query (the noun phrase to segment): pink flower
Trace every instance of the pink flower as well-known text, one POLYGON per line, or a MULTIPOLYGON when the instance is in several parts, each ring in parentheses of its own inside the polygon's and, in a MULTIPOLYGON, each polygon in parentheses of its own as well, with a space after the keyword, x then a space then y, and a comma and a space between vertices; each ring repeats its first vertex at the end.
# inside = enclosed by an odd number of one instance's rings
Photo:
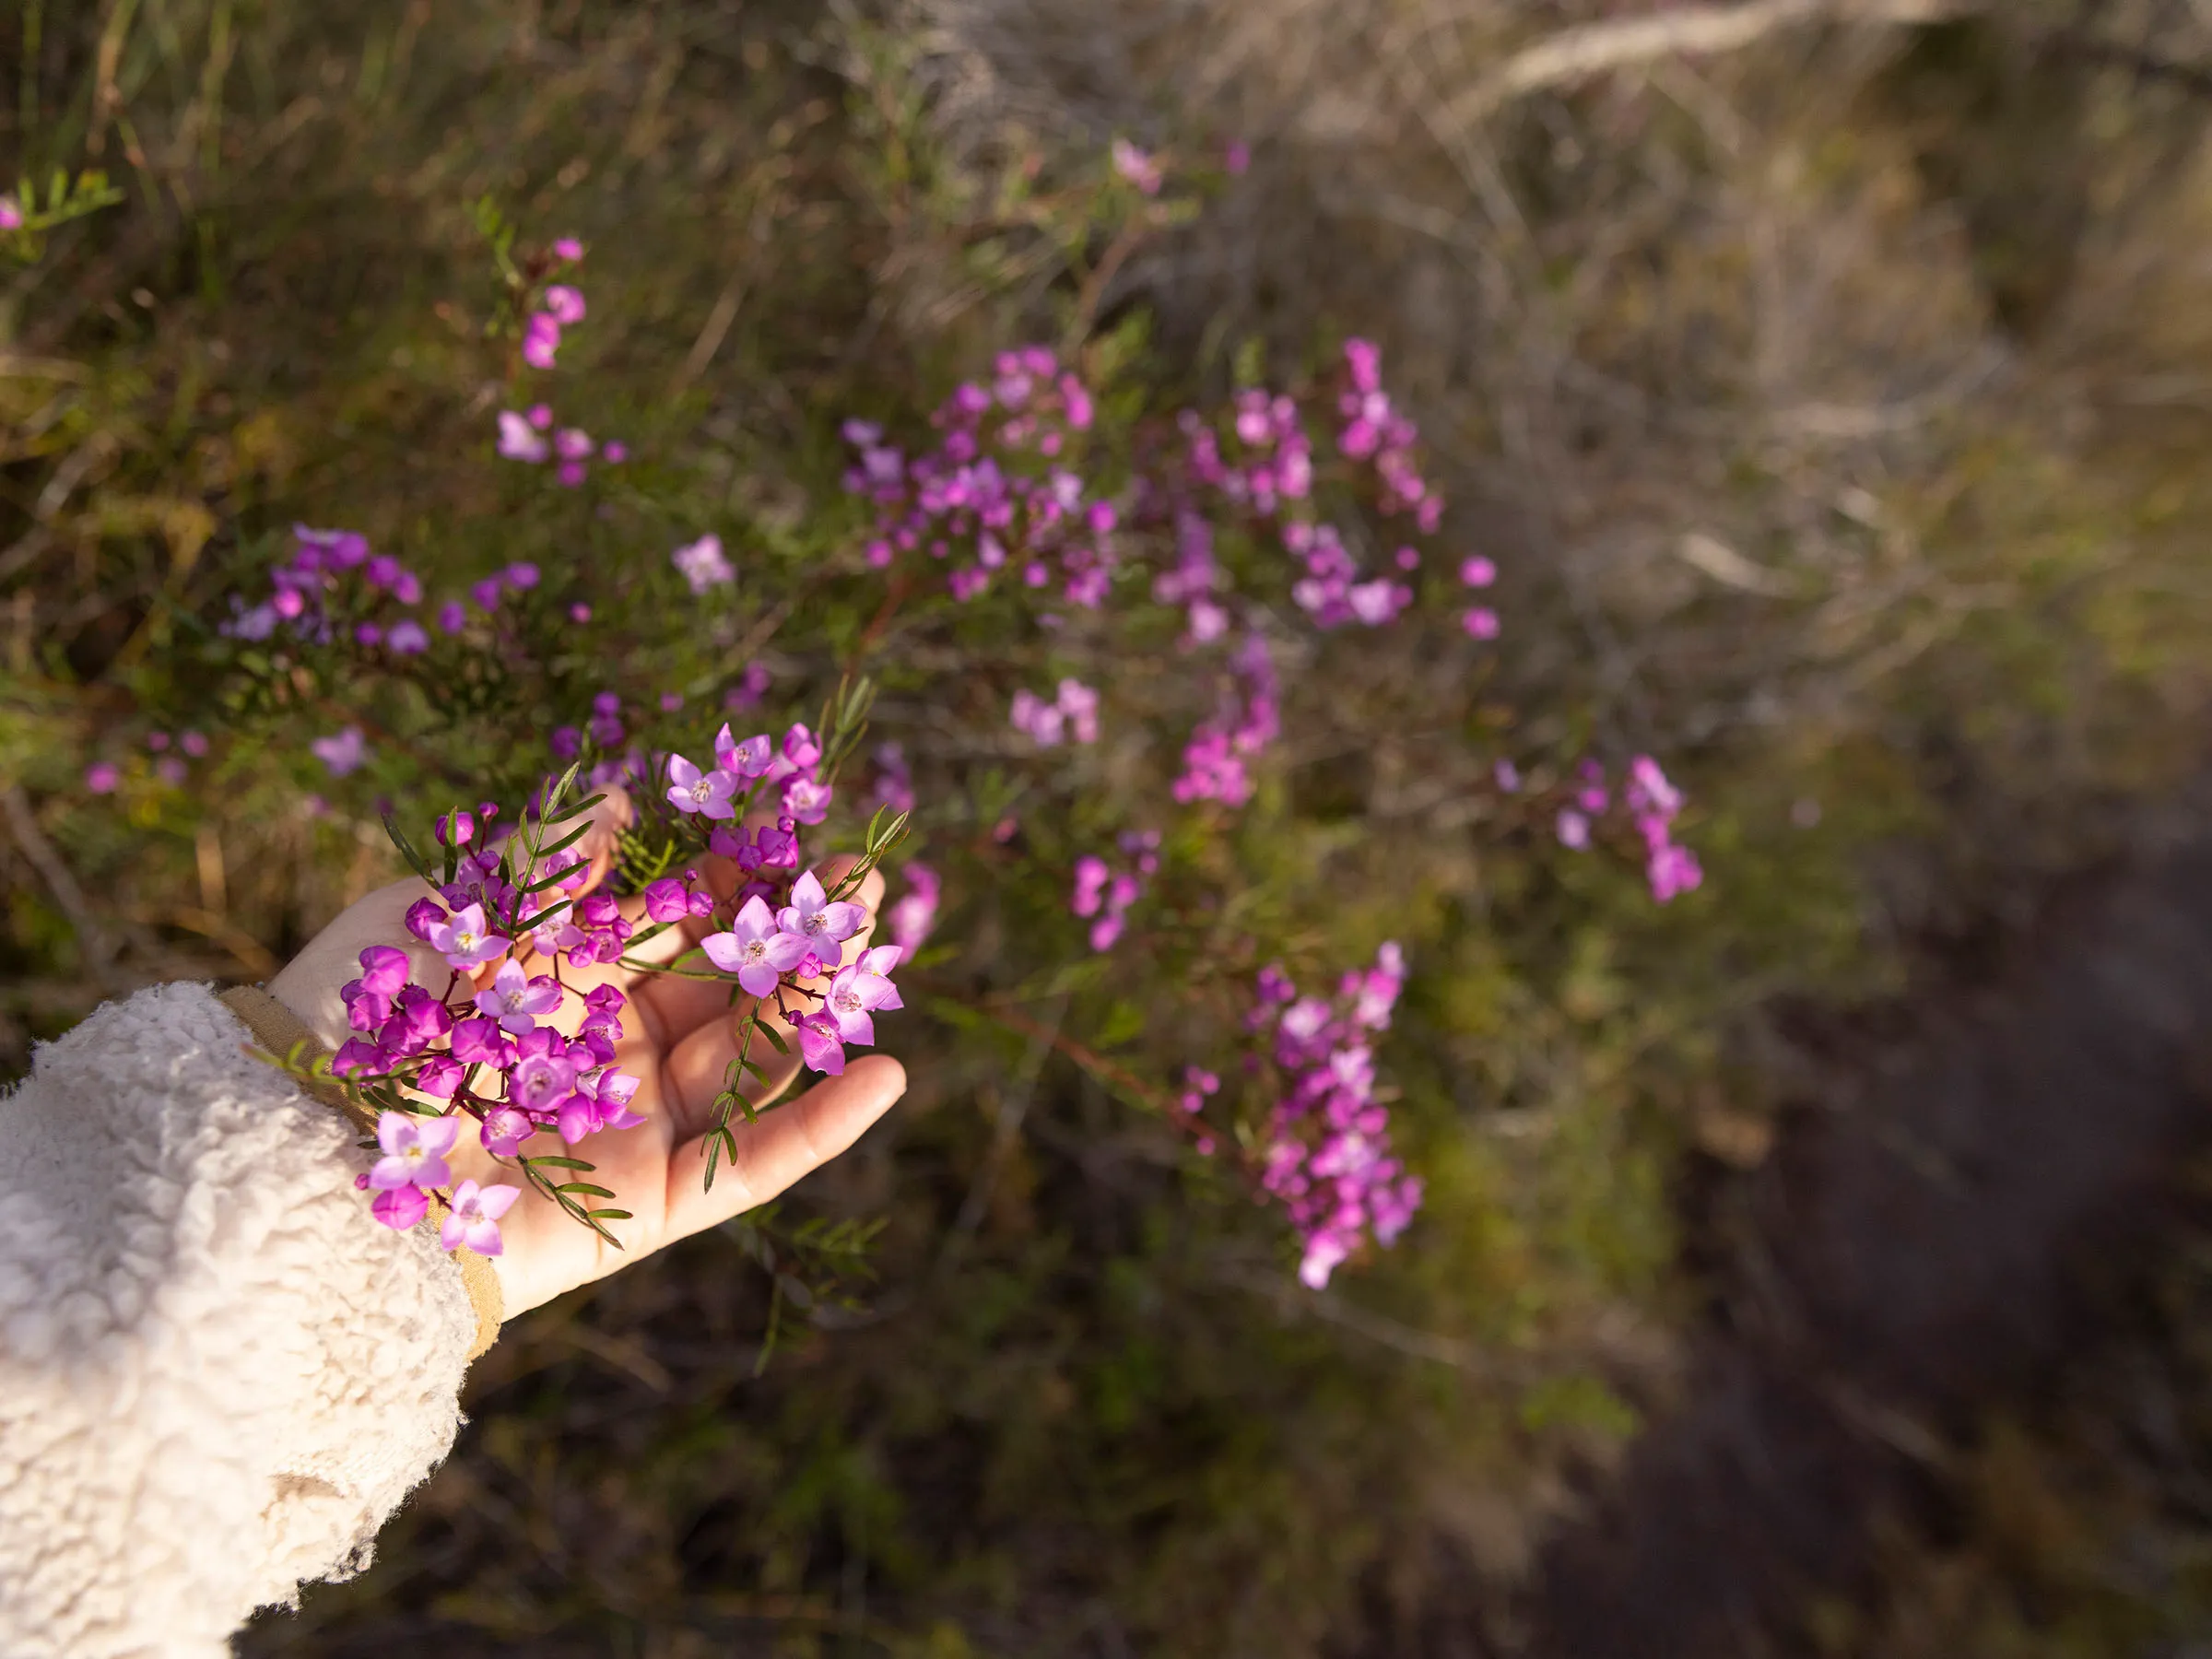
POLYGON ((406 952, 393 946, 373 946, 363 949, 357 958, 363 971, 359 980, 354 982, 362 990, 380 996, 394 997, 409 983, 410 963, 406 952))
POLYGON ((1010 724, 1042 747, 1054 747, 1061 741, 1065 731, 1066 714, 1058 706, 1044 701, 1024 688, 1016 692, 1010 709, 1010 724))
POLYGON ((689 895, 682 882, 673 877, 663 877, 649 883, 642 891, 647 920, 656 924, 671 924, 684 920, 690 914, 689 895))
POLYGON ((417 1118, 397 1111, 384 1111, 378 1120, 377 1139, 383 1155, 368 1174, 370 1186, 382 1192, 410 1184, 426 1190, 449 1184, 453 1177, 444 1155, 453 1147, 459 1126, 453 1117, 417 1118))
POLYGON ((21 229, 25 222, 25 215, 19 204, 11 196, 0 196, 0 231, 11 231, 21 229))
POLYGON ((559 239, 552 245, 552 250, 556 256, 570 263, 581 262, 584 256, 583 244, 577 239, 571 236, 559 239))
POLYGON ((519 1187, 502 1183, 481 1187, 473 1180, 463 1180, 453 1191, 451 1207, 441 1227, 441 1244, 449 1251, 465 1245, 484 1257, 500 1255, 503 1246, 497 1222, 521 1195, 519 1187))
POLYGON ((586 314, 585 301, 580 291, 571 286, 556 284, 547 288, 544 297, 547 311, 559 325, 568 326, 582 322, 586 314))
POLYGON ((1460 568, 1461 580, 1465 586, 1472 588, 1487 588, 1496 582, 1497 571, 1494 562, 1488 558, 1476 556, 1465 559, 1460 568))
POLYGON ((578 1094, 590 1097, 596 1111, 599 1129, 620 1130, 638 1126, 646 1121, 644 1116, 632 1111, 629 1104, 641 1086, 641 1079, 609 1067, 599 1070, 578 1081, 578 1094))
POLYGON ((85 787, 91 793, 97 794, 112 794, 121 782, 121 771, 113 763, 102 761, 88 766, 84 775, 85 787))
POLYGON ((560 342, 561 331, 559 323, 547 312, 534 313, 526 325, 522 355, 528 365, 540 370, 551 370, 555 365, 555 357, 560 342))
POLYGON ((569 1053, 566 1040, 547 1027, 530 1030, 516 1045, 518 1055, 508 1075, 509 1102, 533 1113, 555 1110, 573 1088, 578 1071, 569 1053))
POLYGON ((701 948, 719 970, 735 974, 743 990, 757 997, 771 994, 782 973, 794 968, 809 953, 806 940, 780 930, 764 900, 756 894, 737 911, 729 932, 712 935, 701 940, 701 948))
POLYGON ((1490 608, 1479 606, 1468 609, 1463 616, 1463 626, 1466 633, 1475 640, 1488 641, 1497 638, 1500 630, 1500 621, 1496 612, 1490 608))
POLYGON ((774 757, 772 740, 767 733, 759 734, 741 742, 733 741, 730 728, 725 723, 715 739, 716 763, 740 782, 749 782, 765 776, 772 765, 774 757))
POLYGON ((518 1036, 534 1029, 537 1018, 552 1012, 561 1003, 560 986, 549 976, 526 977, 519 962, 511 959, 500 968, 492 986, 477 994, 474 1005, 485 1015, 497 1020, 504 1030, 518 1036))
POLYGON ((553 441, 554 452, 563 459, 571 462, 589 459, 594 444, 589 434, 578 428, 567 428, 556 433, 553 441))
POLYGON ((432 924, 426 940, 456 971, 465 971, 503 953, 512 942, 489 931, 481 904, 473 903, 452 915, 447 921, 432 924))
POLYGON ((821 823, 826 817, 833 793, 831 787, 809 776, 794 777, 786 786, 781 798, 783 814, 800 824, 813 825, 821 823))
POLYGON ((1582 812, 1570 808, 1559 812, 1556 826, 1557 838, 1561 844, 1571 850, 1580 851, 1587 848, 1590 842, 1590 827, 1588 819, 1582 812))
POLYGON ((421 1188, 409 1184, 379 1192, 371 1206, 372 1217, 380 1223, 395 1230, 406 1230, 418 1224, 428 1212, 429 1196, 421 1188))
POLYGON ((344 777, 359 768, 365 759, 366 747, 360 729, 349 726, 336 734, 314 739, 309 745, 311 751, 322 760, 333 777, 344 777))
POLYGON ((1066 720, 1076 741, 1084 744, 1096 743, 1099 735, 1098 712, 1100 698, 1096 690, 1071 677, 1062 679, 1057 688, 1055 708, 1066 720))
POLYGON ((941 882, 934 869, 918 862, 907 865, 905 874, 910 889, 890 906, 886 915, 891 938, 902 959, 911 959, 933 929, 939 904, 941 882))
POLYGON ((526 1114, 513 1107, 501 1107, 487 1112, 480 1125, 480 1135, 485 1148, 496 1156, 508 1157, 515 1156, 524 1145, 535 1132, 536 1127, 526 1114))
POLYGON ((809 1068, 831 1077, 841 1075, 844 1068, 844 1054, 837 1026, 825 1011, 818 1011, 798 1022, 796 1028, 804 1064, 809 1068))
POLYGON ((412 1080, 412 1087, 419 1092, 437 1099, 450 1100, 465 1077, 466 1068, 448 1055, 436 1055, 426 1062, 418 1070, 412 1080))
POLYGON ((451 1051, 456 1059, 467 1065, 484 1065, 503 1068, 513 1061, 513 1044, 503 1035, 498 1023, 491 1018, 480 1018, 457 1021, 452 1035, 451 1051))
POLYGON ((804 939, 815 955, 826 961, 834 959, 835 954, 825 947, 851 939, 866 922, 867 912, 862 905, 851 901, 828 901, 825 888, 813 872, 808 870, 794 883, 792 893, 793 904, 778 912, 778 924, 785 934, 804 939))
POLYGON ((547 457, 548 444, 524 415, 503 409, 498 416, 499 435, 497 450, 502 457, 533 464, 543 462, 547 457))
POLYGON ((874 1038, 870 1013, 877 1008, 897 1009, 902 1006, 897 991, 887 975, 903 955, 898 946, 886 946, 869 949, 855 962, 840 971, 829 987, 821 1012, 834 1023, 841 1042, 872 1045, 874 1038))
POLYGON ((703 595, 714 587, 734 582, 735 571, 724 556, 723 545, 718 535, 710 533, 693 543, 678 547, 671 556, 672 561, 695 595, 703 595))
POLYGON ((735 815, 732 798, 737 780, 728 773, 718 769, 703 772, 687 759, 679 755, 671 755, 666 762, 670 782, 665 797, 681 811, 696 813, 710 819, 729 819, 735 815))

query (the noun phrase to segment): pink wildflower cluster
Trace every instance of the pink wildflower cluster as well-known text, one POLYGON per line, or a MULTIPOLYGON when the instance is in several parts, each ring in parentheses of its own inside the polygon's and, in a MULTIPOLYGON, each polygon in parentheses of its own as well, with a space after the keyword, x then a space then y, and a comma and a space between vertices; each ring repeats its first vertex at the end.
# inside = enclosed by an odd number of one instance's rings
POLYGON ((1402 1232, 1421 1202, 1422 1183, 1391 1156, 1386 1109, 1374 1099, 1373 1034, 1387 1029, 1406 970, 1396 945, 1385 944, 1370 970, 1345 975, 1333 1000, 1300 995, 1294 983, 1277 967, 1262 971, 1250 1025, 1256 1032, 1273 1031, 1273 1061, 1286 1075, 1286 1087, 1269 1119, 1261 1171, 1262 1186, 1285 1204, 1304 1241, 1300 1279, 1317 1289, 1369 1237, 1386 1247, 1402 1232))
POLYGON ((950 565, 948 583, 956 598, 970 601, 985 591, 1003 571, 1030 589, 1047 589, 1057 578, 1068 601, 1095 610, 1106 597, 1115 560, 1109 538, 1119 519, 1113 503, 1091 495, 1083 477, 1064 460, 1094 419, 1093 398, 1076 373, 1063 371, 1051 349, 1036 346, 999 354, 991 383, 963 382, 932 418, 943 435, 935 450, 909 460, 872 421, 847 421, 843 435, 859 452, 859 463, 846 474, 846 487, 877 504, 877 524, 866 554, 870 565, 883 569, 918 549, 950 565))
MULTIPOLYGON (((420 656, 430 649, 433 637, 421 614, 427 607, 421 577, 393 556, 374 554, 366 536, 356 531, 316 528, 294 525, 292 551, 271 572, 270 596, 249 606, 241 595, 229 596, 230 618, 218 628, 223 636, 247 642, 265 641, 281 632, 300 643, 344 646, 396 660, 420 656)), ((535 563, 519 560, 473 583, 467 593, 476 608, 488 618, 508 599, 538 587, 542 574, 535 563)), ((336 776, 353 770, 361 758, 360 735, 350 729, 312 746, 336 776)), ((431 616, 438 631, 452 637, 463 633, 469 625, 469 608, 456 598, 439 603, 431 616)))
POLYGON ((284 626, 301 639, 328 643, 342 634, 365 649, 382 648, 398 657, 418 654, 429 647, 429 634, 414 616, 377 615, 383 601, 404 610, 419 606, 424 596, 421 578, 393 557, 374 554, 366 537, 354 531, 317 529, 295 524, 292 554, 271 571, 271 596, 250 608, 235 595, 231 602, 234 615, 220 629, 228 636, 247 641, 265 641, 284 626))
MULTIPOLYGON (((680 960, 724 975, 793 1030, 806 1066, 833 1076, 844 1069, 846 1045, 874 1042, 873 1016, 902 1006, 890 973, 927 930, 931 914, 907 915, 891 942, 843 961, 844 947, 868 923, 852 874, 833 891, 802 865, 799 827, 822 822, 832 793, 820 775, 821 744, 804 725, 793 725, 779 747, 765 733, 739 740, 725 724, 713 741, 713 764, 703 770, 678 753, 653 759, 677 850, 710 851, 736 863, 740 880, 734 893, 720 895, 693 868, 649 880, 629 907, 606 891, 582 892, 592 867, 574 845, 583 827, 553 838, 555 807, 571 780, 546 785, 521 830, 496 834, 497 804, 452 810, 435 823, 445 878, 406 912, 407 930, 445 962, 443 989, 415 982, 409 953, 383 946, 361 953, 361 975, 341 990, 354 1034, 333 1059, 332 1072, 388 1107, 379 1128, 384 1158, 359 1183, 377 1191, 371 1211, 388 1226, 412 1227, 452 1177, 443 1159, 468 1117, 486 1149, 545 1183, 524 1145, 548 1132, 571 1148, 594 1135, 642 1123, 630 1105, 639 1082, 613 1066, 627 998, 611 984, 580 992, 564 972, 621 960, 631 947, 673 926, 697 927, 700 943, 680 960), (771 824, 748 830, 745 818, 771 800, 781 810, 771 824), (402 1099, 445 1103, 429 1117, 402 1099), (572 1035, 549 1023, 564 1013, 576 1018, 572 1035)), ((515 1188, 452 1189, 445 1241, 496 1253, 499 1220, 515 1188)), ((588 1224, 627 1212, 585 1209, 568 1202, 588 1224)), ((935 877, 923 871, 934 912, 935 877)), ((618 698, 597 717, 618 720, 618 698)))
MULTIPOLYGON (((556 426, 556 417, 550 406, 541 401, 522 411, 504 409, 497 414, 497 451, 503 457, 531 465, 554 461, 559 483, 570 488, 584 484, 594 456, 609 465, 618 465, 629 459, 627 446, 617 439, 600 442, 577 425, 556 426)), ((525 321, 521 357, 530 368, 540 371, 554 370, 564 330, 584 321, 588 306, 580 289, 568 281, 547 285, 535 310, 525 321)), ((582 261, 584 250, 575 238, 562 238, 554 243, 553 255, 565 267, 582 261)))
MULTIPOLYGON (((543 371, 554 369, 564 329, 583 321, 587 308, 582 293, 569 283, 555 283, 545 288, 538 307, 525 321, 522 356, 532 368, 543 371)), ((565 238, 554 243, 553 253, 563 266, 571 266, 581 262, 583 251, 580 242, 572 238, 565 238)))
POLYGON ((1089 745, 1098 741, 1099 692, 1070 677, 1060 680, 1054 700, 1048 702, 1025 688, 1016 691, 1009 716, 1012 725, 1043 747, 1056 747, 1066 735, 1078 744, 1089 745))
POLYGON ((1230 627, 1230 614, 1215 595, 1224 578, 1214 556, 1214 528, 1205 517, 1186 506, 1175 513, 1176 564, 1155 576, 1151 591, 1156 603, 1186 606, 1187 630, 1181 643, 1185 651, 1218 640, 1230 627))
POLYGON ((1079 918, 1093 919, 1088 940, 1094 952, 1110 950, 1124 932, 1125 912, 1142 892, 1142 879, 1158 872, 1160 834, 1157 830, 1124 832, 1117 844, 1127 865, 1117 872, 1097 854, 1084 854, 1076 861, 1071 909, 1079 918))
POLYGON ((1433 534, 1441 523, 1442 501, 1421 477, 1414 453, 1418 435, 1417 423, 1397 409, 1381 385, 1380 349, 1366 340, 1354 338, 1346 342, 1344 352, 1349 383, 1339 398, 1339 410, 1345 422, 1338 434, 1338 448, 1345 456, 1371 463, 1383 486, 1379 509, 1385 516, 1410 511, 1423 534, 1433 534))
POLYGON ((1671 826, 1682 805, 1682 796, 1652 757, 1641 754, 1631 760, 1625 798, 1647 853, 1647 877, 1654 901, 1663 904, 1702 885, 1702 869, 1694 853, 1672 841, 1671 826))
MULTIPOLYGON (((1238 394, 1226 436, 1191 409, 1177 417, 1187 443, 1185 462, 1192 482, 1266 521, 1278 521, 1281 543, 1304 569, 1290 589, 1293 600, 1323 629, 1354 623, 1381 627, 1395 619, 1415 597, 1409 584, 1388 574, 1364 575, 1336 526, 1295 510, 1312 501, 1315 486, 1314 452, 1296 399, 1255 387, 1238 394)), ((1380 352, 1370 343, 1354 339, 1345 348, 1347 379, 1338 405, 1347 419, 1336 441, 1340 457, 1375 474, 1378 509, 1387 517, 1410 510, 1420 533, 1432 534, 1440 525, 1443 499, 1421 476, 1412 456, 1418 428, 1395 409, 1380 384, 1380 352)), ((1168 600, 1177 602, 1211 586, 1210 552, 1178 518, 1179 562, 1168 600)), ((1412 572, 1421 562, 1418 549, 1403 546, 1393 557, 1397 571, 1412 572)), ((1194 611, 1193 635, 1204 638, 1203 612, 1194 611)))
POLYGON ((502 409, 498 415, 497 452, 503 457, 535 465, 555 459, 557 478, 563 487, 577 488, 585 482, 595 448, 599 459, 615 465, 628 460, 628 447, 618 440, 597 444, 589 433, 575 426, 555 429, 555 416, 549 405, 541 402, 522 412, 502 409))
MULTIPOLYGON (((463 1115, 473 1120, 482 1146, 496 1157, 514 1158, 532 1136, 550 1131, 571 1147, 603 1130, 629 1128, 645 1121, 629 1108, 640 1081, 613 1066, 627 999, 614 985, 600 985, 579 997, 561 983, 562 964, 576 968, 618 958, 633 930, 610 895, 572 898, 587 869, 575 854, 549 858, 550 886, 532 879, 535 858, 522 869, 484 843, 498 808, 488 804, 441 817, 438 832, 451 857, 453 877, 408 909, 408 931, 443 959, 448 973, 441 992, 414 982, 409 954, 390 946, 360 952, 361 975, 340 991, 354 1035, 333 1058, 332 1073, 357 1084, 403 1085, 418 1098, 445 1102, 441 1114, 424 1120, 396 1110, 382 1113, 378 1138, 385 1156, 359 1183, 378 1191, 371 1213, 389 1227, 410 1228, 423 1218, 431 1194, 451 1181, 443 1155, 454 1146, 463 1115), (572 997, 582 1006, 576 1032, 571 1036, 544 1022, 572 997), (547 972, 529 973, 515 950, 525 940, 547 972), (496 961, 500 968, 479 990, 480 971, 496 961)), ((453 1191, 442 1239, 489 1254, 500 1251, 496 1223, 519 1189, 463 1183, 453 1191)))
POLYGON ((1185 748, 1182 771, 1172 786, 1173 796, 1180 804, 1209 799, 1238 806, 1250 798, 1254 786, 1246 764, 1277 736, 1280 727, 1279 687, 1265 640, 1255 632, 1244 640, 1230 660, 1235 688, 1222 714, 1199 725, 1185 748))
MULTIPOLYGON (((155 730, 146 735, 145 747, 156 757, 152 769, 157 779, 171 786, 182 785, 189 777, 191 761, 206 758, 210 753, 210 742, 204 733, 191 729, 176 735, 164 730, 155 730)), ((123 769, 113 761, 101 760, 88 766, 83 779, 88 792, 96 794, 109 794, 120 788, 124 780, 123 769)))

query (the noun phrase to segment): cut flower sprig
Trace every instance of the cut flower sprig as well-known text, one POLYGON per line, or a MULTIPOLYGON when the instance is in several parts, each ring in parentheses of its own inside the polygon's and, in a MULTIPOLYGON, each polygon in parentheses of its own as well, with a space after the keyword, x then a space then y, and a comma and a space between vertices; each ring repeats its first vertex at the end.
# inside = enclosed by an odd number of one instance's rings
POLYGON ((629 996, 587 970, 669 974, 725 983, 741 1032, 704 1144, 708 1189, 722 1158, 738 1155, 732 1118, 756 1115, 747 1082, 770 1088, 755 1045, 763 1040, 787 1054, 789 1031, 806 1068, 835 1077, 844 1071, 846 1045, 874 1043, 874 1015, 901 1006, 891 975, 903 953, 896 945, 844 951, 872 921, 855 895, 906 830, 907 814, 876 813, 859 855, 822 873, 806 865, 800 838, 826 818, 835 766, 855 746, 869 700, 865 684, 843 689, 824 711, 825 736, 796 724, 777 742, 720 729, 704 770, 678 753, 593 765, 595 793, 581 794, 586 758, 573 762, 504 828, 498 803, 454 808, 435 820, 436 864, 387 816, 386 830, 430 892, 406 910, 406 924, 423 952, 379 944, 359 952, 360 975, 340 991, 353 1035, 315 1072, 375 1115, 378 1159, 358 1181, 378 1222, 413 1227, 439 1202, 443 1244, 500 1253, 499 1219, 522 1194, 512 1183, 454 1182, 446 1155, 472 1133, 489 1157, 618 1249, 609 1222, 632 1218, 579 1148, 593 1135, 644 1124, 631 1104, 641 1083, 615 1064, 629 996), (657 785, 603 867, 581 849, 613 786, 657 785), (632 889, 628 904, 594 885, 595 875, 632 889), (684 947, 639 952, 677 928, 684 947), (581 1009, 571 1031, 550 1022, 561 1008, 581 1009), (559 1152, 527 1149, 547 1134, 560 1139, 559 1152), (425 950, 444 971, 421 972, 425 950))

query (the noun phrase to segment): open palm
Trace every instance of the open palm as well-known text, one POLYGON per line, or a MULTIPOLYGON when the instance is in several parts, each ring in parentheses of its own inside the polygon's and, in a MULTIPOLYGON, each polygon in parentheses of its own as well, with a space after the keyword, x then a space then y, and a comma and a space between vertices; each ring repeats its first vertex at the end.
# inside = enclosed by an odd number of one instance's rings
MULTIPOLYGON (((525 1144, 526 1153, 563 1152, 593 1162, 595 1172, 575 1175, 617 1194, 595 1203, 629 1210, 632 1218, 606 1223, 621 1246, 610 1246, 483 1148, 469 1127, 448 1158, 457 1178, 524 1186, 524 1193, 500 1222, 504 1251, 494 1261, 509 1316, 605 1276, 665 1245, 760 1205, 851 1146, 904 1092, 905 1071, 888 1056, 869 1056, 754 1121, 734 1121, 735 1152, 720 1159, 712 1190, 704 1189, 707 1134, 749 1004, 731 1005, 728 982, 683 978, 611 964, 561 969, 569 992, 547 1023, 572 1035, 583 1015, 582 994, 606 983, 629 995, 614 1065, 641 1081, 630 1108, 647 1121, 628 1130, 599 1132, 570 1149, 546 1133, 525 1144)), ((417 982, 438 987, 448 971, 441 959, 406 931, 405 910, 426 891, 413 879, 371 893, 337 917, 269 987, 334 1048, 347 1033, 337 987, 359 974, 358 953, 372 944, 407 949, 417 982)), ((787 1089, 799 1069, 794 1041, 787 1056, 757 1039, 751 1057, 766 1073, 745 1090, 755 1106, 768 1105, 787 1089)), ((692 921, 648 940, 630 959, 668 964, 687 951, 709 924, 692 921)), ((844 962, 866 947, 883 888, 873 873, 858 893, 871 924, 844 946, 844 962)), ((549 971, 550 964, 526 954, 523 965, 533 973, 549 971)), ((643 901, 631 899, 623 913, 641 922, 643 901)), ((479 968, 475 983, 488 984, 496 961, 479 968)), ((771 1009, 768 1022, 784 1034, 771 1009)))

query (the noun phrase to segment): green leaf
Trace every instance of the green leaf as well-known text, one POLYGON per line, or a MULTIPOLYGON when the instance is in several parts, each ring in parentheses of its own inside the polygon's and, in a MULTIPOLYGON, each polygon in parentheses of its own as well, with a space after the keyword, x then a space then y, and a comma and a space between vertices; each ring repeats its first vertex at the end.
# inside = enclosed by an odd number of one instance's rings
POLYGON ((611 1198, 617 1196, 612 1191, 587 1182, 574 1182, 560 1184, 554 1189, 562 1194, 581 1194, 594 1197, 611 1198))
POLYGON ((413 870, 427 882, 432 880, 430 866, 400 829, 393 813, 386 811, 381 815, 382 824, 389 837, 413 870))

